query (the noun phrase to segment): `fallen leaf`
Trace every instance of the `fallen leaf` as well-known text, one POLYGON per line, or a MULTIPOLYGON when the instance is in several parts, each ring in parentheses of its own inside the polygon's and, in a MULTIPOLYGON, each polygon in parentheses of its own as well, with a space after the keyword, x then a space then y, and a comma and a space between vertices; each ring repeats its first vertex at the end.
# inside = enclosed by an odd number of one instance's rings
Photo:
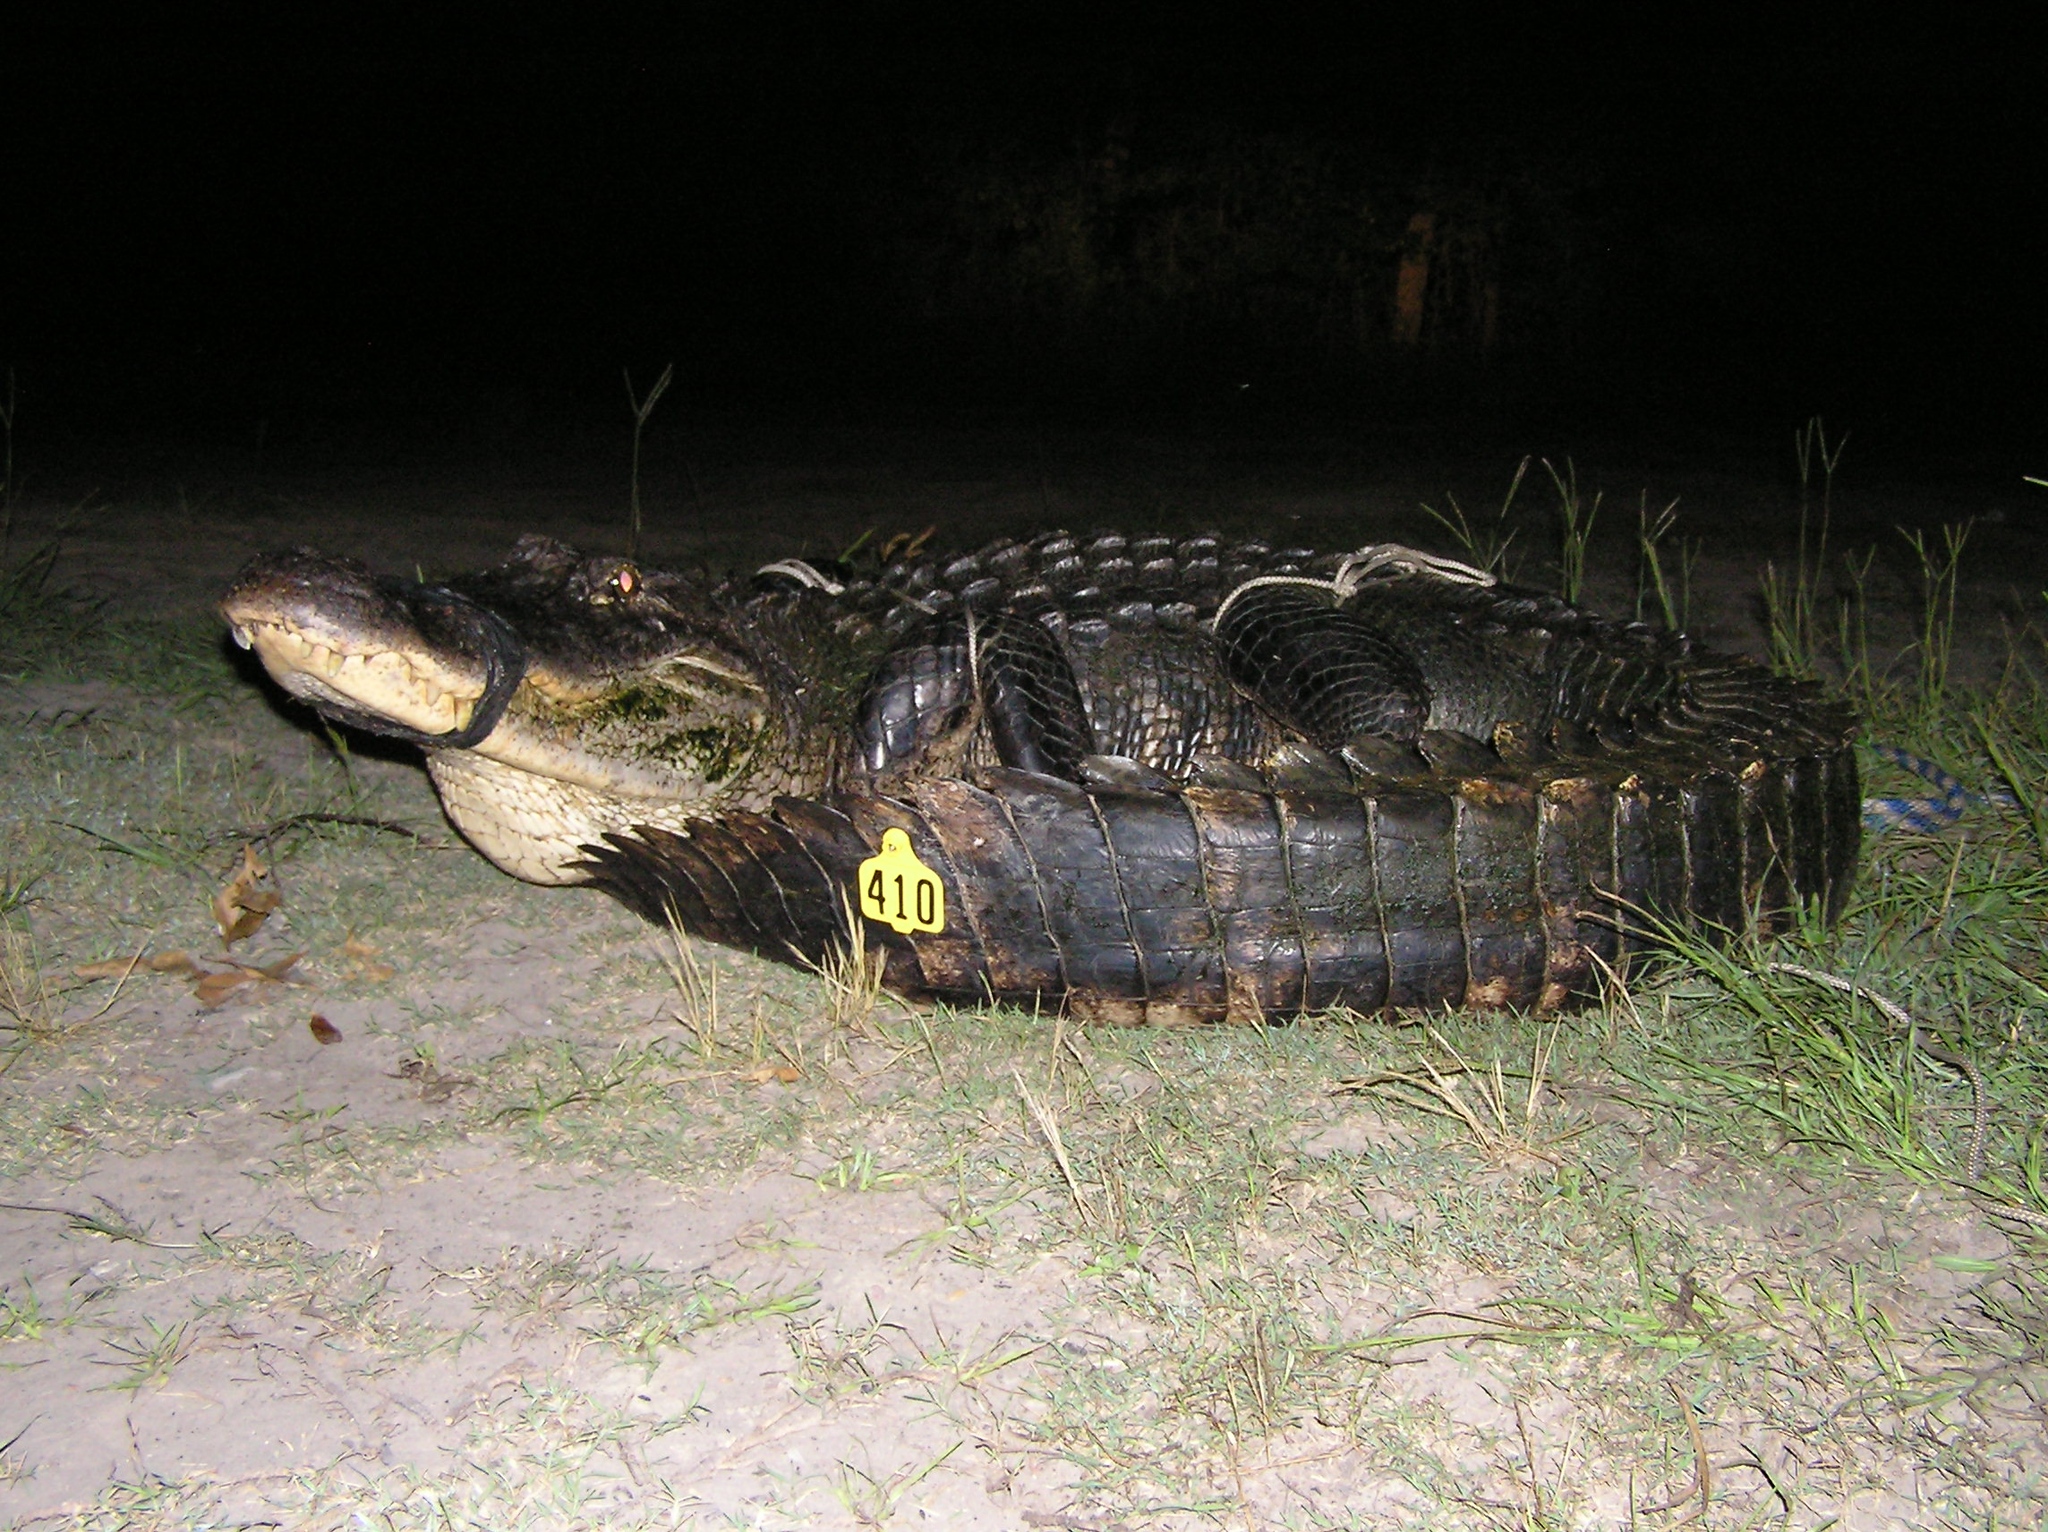
POLYGON ((73 967, 72 973, 77 978, 91 980, 110 978, 125 978, 146 961, 137 955, 126 958, 112 959, 73 967))
POLYGON ((792 1066, 764 1064, 737 1077, 742 1083, 764 1084, 772 1082, 786 1084, 796 1082, 801 1076, 800 1070, 792 1066))
POLYGON ((267 913, 244 908, 230 923, 222 928, 224 944, 231 946, 236 942, 247 939, 259 929, 267 917, 267 913))
POLYGON ((343 1041, 343 1032, 322 1014, 315 1012, 310 1016, 309 1029, 314 1039, 322 1045, 330 1045, 343 1041))
POLYGON ((360 958, 369 958, 381 955, 379 949, 351 934, 344 940, 344 951, 347 955, 360 958))
POLYGON ((191 956, 182 949, 106 960, 78 966, 71 970, 74 976, 83 979, 126 978, 139 969, 157 973, 195 973, 199 971, 191 956))
POLYGON ((922 532, 914 536, 908 532, 900 531, 893 535, 883 544, 879 557, 884 564, 900 559, 906 560, 915 558, 938 531, 937 524, 931 524, 922 532))
POLYGON ((241 865, 212 900, 212 912, 225 944, 229 946, 252 935, 281 904, 281 897, 275 889, 260 887, 270 870, 256 857, 253 847, 244 844, 241 865))
POLYGON ((258 981, 259 976, 251 971, 237 967, 221 971, 206 973, 200 976, 195 987, 195 995, 203 1007, 212 1008, 221 1004, 238 989, 245 985, 258 981))
POLYGON ((302 957, 304 953, 293 953, 271 964, 254 966, 238 963, 225 970, 211 971, 193 970, 199 975, 194 993, 203 1006, 210 1008, 217 1006, 245 985, 268 983, 284 984, 292 982, 288 977, 290 971, 302 957))

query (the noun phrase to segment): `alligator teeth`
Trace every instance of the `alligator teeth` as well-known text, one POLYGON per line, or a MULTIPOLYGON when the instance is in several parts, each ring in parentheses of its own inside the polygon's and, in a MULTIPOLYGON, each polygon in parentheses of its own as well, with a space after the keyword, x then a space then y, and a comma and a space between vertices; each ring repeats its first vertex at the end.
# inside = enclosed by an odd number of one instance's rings
POLYGON ((315 643, 311 648, 311 663, 314 668, 330 678, 338 675, 341 667, 341 658, 325 645, 315 643))
POLYGON ((246 626, 237 625, 232 628, 232 636, 234 641, 239 648, 245 651, 251 650, 253 642, 252 634, 246 626))

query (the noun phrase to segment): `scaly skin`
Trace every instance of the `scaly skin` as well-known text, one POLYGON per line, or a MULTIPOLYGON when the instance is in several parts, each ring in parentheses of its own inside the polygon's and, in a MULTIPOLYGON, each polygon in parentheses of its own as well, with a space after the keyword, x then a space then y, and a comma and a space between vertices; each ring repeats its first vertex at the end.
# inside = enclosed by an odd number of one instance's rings
POLYGON ((900 795, 785 801, 772 813, 613 836, 589 854, 591 880, 646 917, 772 957, 819 963, 845 942, 845 901, 886 830, 900 828, 945 887, 946 931, 902 935, 870 920, 866 940, 884 944, 888 986, 905 995, 1071 1010, 1100 1020, 1168 1024, 1277 1018, 1339 1005, 1366 1012, 1444 1006, 1555 1008, 1587 997, 1649 944, 1648 919, 1693 917, 1709 935, 1742 929, 1755 913, 1772 924, 1794 895, 1838 899, 1853 874, 1861 816, 1853 749, 1750 769, 1668 759, 1653 771, 1593 760, 1494 770, 1484 777, 1351 775, 1314 751, 1286 752, 1273 769, 1228 784, 1108 789, 998 768, 963 778, 921 778, 900 795))

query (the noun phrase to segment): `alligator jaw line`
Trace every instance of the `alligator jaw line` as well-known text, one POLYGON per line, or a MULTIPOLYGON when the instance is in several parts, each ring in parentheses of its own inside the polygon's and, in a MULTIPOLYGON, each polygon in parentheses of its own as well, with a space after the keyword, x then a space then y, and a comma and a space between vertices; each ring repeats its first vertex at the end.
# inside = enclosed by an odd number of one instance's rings
POLYGON ((422 733, 448 733, 466 727, 483 692, 482 684, 457 679, 440 667, 420 662, 390 647, 363 651, 333 641, 329 635, 315 636, 288 621, 249 620, 233 625, 234 642, 255 653, 275 680, 288 691, 309 701, 327 702, 375 714, 422 733))

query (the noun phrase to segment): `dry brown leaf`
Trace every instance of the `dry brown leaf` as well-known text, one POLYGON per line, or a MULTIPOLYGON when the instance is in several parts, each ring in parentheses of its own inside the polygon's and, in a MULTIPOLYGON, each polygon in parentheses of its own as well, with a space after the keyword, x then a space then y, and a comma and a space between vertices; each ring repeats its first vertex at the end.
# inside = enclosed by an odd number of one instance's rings
POLYGON ((126 977, 147 961, 137 955, 126 958, 111 959, 74 967, 72 973, 76 978, 91 980, 126 977))
POLYGON ((358 958, 373 958, 380 955, 379 949, 351 934, 345 939, 343 950, 347 955, 358 958))
POLYGON ((149 973, 197 973, 197 968, 187 952, 137 952, 123 959, 107 959, 101 963, 81 963, 72 972, 73 979, 125 979, 138 971, 149 973))
POLYGON ((267 917, 267 913, 244 908, 233 919, 231 923, 222 928, 224 944, 231 946, 236 942, 247 939, 259 929, 267 917))
POLYGON ((884 564, 900 559, 905 560, 913 559, 935 535, 938 529, 935 522, 916 536, 904 531, 895 532, 883 545, 879 557, 884 564))
POLYGON ((222 971, 206 973, 200 976, 195 987, 195 994, 201 1005, 210 1008, 220 1005, 238 989, 245 985, 260 981, 260 976, 251 970, 237 967, 222 971))
POLYGON ((244 845, 240 866, 212 900, 212 912, 225 944, 231 946, 253 934, 280 905, 281 897, 275 889, 260 886, 270 870, 257 858, 252 846, 244 845))
POLYGON ((287 977, 304 953, 294 953, 271 964, 254 966, 239 963, 228 969, 217 971, 199 971, 194 993, 203 1006, 210 1008, 222 1003, 245 985, 270 983, 284 984, 293 982, 287 977))
POLYGON ((196 973, 200 971, 188 953, 182 950, 171 950, 163 952, 139 954, 125 958, 117 958, 77 966, 71 970, 73 976, 81 979, 92 980, 111 978, 124 979, 139 971, 158 973, 196 973))
POLYGON ((315 1012, 310 1016, 309 1029, 314 1039, 322 1045, 331 1045, 342 1041, 344 1034, 323 1014, 315 1012))
POLYGON ((772 1082, 785 1084, 792 1083, 800 1078, 800 1071, 793 1066, 764 1064, 738 1076, 742 1083, 764 1084, 772 1082))

